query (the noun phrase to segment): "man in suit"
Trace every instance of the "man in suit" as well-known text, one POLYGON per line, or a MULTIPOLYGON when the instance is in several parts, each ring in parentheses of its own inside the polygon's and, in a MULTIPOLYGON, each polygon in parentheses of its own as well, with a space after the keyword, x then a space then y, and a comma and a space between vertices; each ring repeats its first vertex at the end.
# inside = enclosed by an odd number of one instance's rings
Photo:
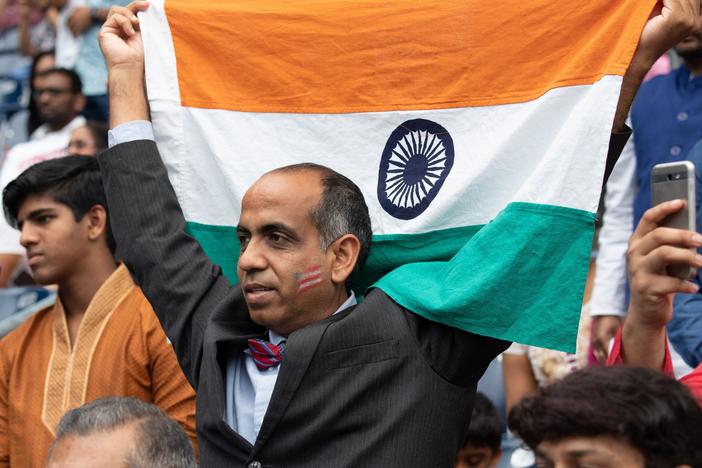
MULTIPOLYGON (((508 344, 427 320, 398 305, 378 289, 371 290, 360 305, 345 285, 354 269, 362 267, 370 241, 370 224, 363 196, 353 182, 326 168, 313 165, 296 165, 264 174, 244 195, 238 233, 242 247, 237 270, 241 286, 230 288, 219 268, 211 264, 195 240, 184 234, 185 221, 153 140, 143 83, 143 49, 135 12, 147 8, 147 2, 136 2, 126 8, 114 7, 99 35, 109 71, 112 149, 99 157, 119 252, 152 304, 176 350, 181 365, 197 392, 197 424, 202 466, 294 467, 417 466, 451 466, 467 434, 476 383, 490 361, 508 344)), ((657 22, 625 85, 615 128, 619 132, 649 57, 658 57, 663 37, 678 29, 684 35, 693 26, 687 15, 697 0, 671 0, 672 10, 657 22)))

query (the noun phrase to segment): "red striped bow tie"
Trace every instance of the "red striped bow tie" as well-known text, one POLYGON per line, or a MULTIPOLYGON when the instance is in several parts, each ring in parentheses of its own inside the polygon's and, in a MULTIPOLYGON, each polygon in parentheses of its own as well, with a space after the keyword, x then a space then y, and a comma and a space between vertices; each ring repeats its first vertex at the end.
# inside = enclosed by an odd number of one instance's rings
POLYGON ((249 352, 259 370, 264 370, 278 365, 282 360, 285 350, 285 340, 278 345, 275 345, 267 341, 260 339, 248 339, 249 352))

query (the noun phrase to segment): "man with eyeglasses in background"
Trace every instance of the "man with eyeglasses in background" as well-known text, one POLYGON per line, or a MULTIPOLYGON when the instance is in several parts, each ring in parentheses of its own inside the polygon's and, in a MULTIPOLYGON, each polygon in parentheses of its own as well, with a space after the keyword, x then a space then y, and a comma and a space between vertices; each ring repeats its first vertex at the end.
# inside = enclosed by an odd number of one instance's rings
MULTIPOLYGON (((53 68, 37 75, 35 79, 34 95, 40 116, 44 123, 31 134, 28 142, 15 145, 5 156, 0 171, 0 191, 26 169, 39 162, 64 156, 72 130, 85 125, 85 118, 79 115, 85 105, 85 98, 82 92, 82 84, 78 75, 71 70, 60 68, 53 68)), ((24 259, 24 250, 19 242, 19 234, 2 219, 0 223, 0 288, 19 285, 29 282, 28 271, 24 259)))

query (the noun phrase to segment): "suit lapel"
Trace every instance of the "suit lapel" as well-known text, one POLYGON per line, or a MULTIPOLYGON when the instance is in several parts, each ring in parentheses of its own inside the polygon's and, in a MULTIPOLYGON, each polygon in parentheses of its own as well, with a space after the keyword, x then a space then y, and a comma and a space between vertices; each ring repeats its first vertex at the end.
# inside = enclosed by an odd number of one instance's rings
POLYGON ((266 334, 264 329, 250 321, 240 322, 221 320, 212 321, 212 340, 216 357, 218 378, 216 382, 216 390, 213 395, 214 413, 217 418, 217 423, 221 429, 231 434, 237 444, 247 452, 251 451, 252 445, 237 432, 232 430, 225 420, 226 378, 227 365, 232 356, 241 356, 248 345, 246 341, 250 338, 267 338, 266 334))
POLYGON ((274 430, 287 408, 309 366, 311 360, 327 327, 332 323, 346 316, 354 308, 352 307, 326 319, 295 331, 288 338, 286 345, 286 351, 266 413, 251 456, 254 457, 263 446, 274 430))

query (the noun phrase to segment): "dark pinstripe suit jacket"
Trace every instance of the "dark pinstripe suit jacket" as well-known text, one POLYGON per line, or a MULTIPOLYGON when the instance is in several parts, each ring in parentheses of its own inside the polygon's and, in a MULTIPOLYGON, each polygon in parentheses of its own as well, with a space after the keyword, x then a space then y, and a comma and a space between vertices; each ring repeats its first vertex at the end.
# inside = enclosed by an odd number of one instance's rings
POLYGON ((153 141, 138 141, 117 146, 100 156, 112 227, 121 257, 152 304, 177 353, 181 366, 197 393, 197 427, 203 467, 450 467, 464 439, 469 423, 476 383, 491 360, 508 345, 504 342, 476 335, 423 319, 402 308, 379 290, 372 290, 360 304, 289 335, 286 354, 258 437, 253 447, 224 422, 225 405, 224 369, 232 353, 241 353, 249 337, 260 337, 265 331, 251 321, 239 287, 230 288, 219 268, 211 264, 195 240, 184 234, 185 221, 153 141))

